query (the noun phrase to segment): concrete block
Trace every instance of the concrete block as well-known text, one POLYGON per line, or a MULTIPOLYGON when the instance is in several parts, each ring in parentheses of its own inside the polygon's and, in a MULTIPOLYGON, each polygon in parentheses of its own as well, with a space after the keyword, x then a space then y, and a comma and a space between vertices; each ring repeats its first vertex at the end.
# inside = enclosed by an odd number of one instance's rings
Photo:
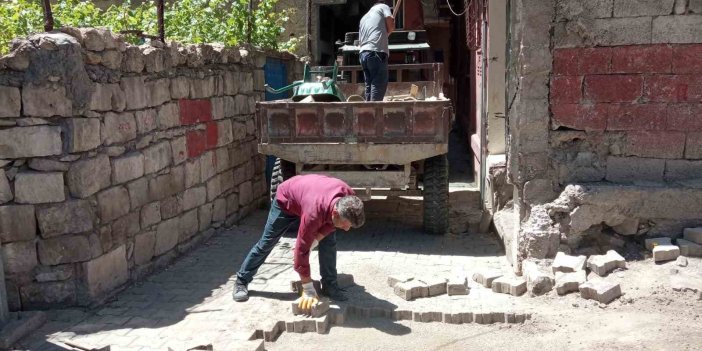
POLYGON ((447 279, 443 278, 431 278, 427 279, 425 278, 420 280, 422 282, 427 286, 428 292, 428 296, 430 297, 439 295, 447 293, 447 279))
POLYGON ((702 257, 702 245, 683 239, 677 239, 676 242, 677 245, 680 249, 680 255, 688 257, 702 257))
POLYGON ((227 216, 226 211, 227 213, 227 203, 226 199, 224 199, 220 198, 220 199, 215 200, 213 204, 213 215, 212 220, 215 222, 220 222, 225 220, 227 216))
POLYGON ((313 319, 304 319, 302 320, 298 320, 294 321, 294 331, 295 333, 299 333, 316 332, 316 326, 317 328, 316 321, 313 319))
POLYGON ((412 311, 404 310, 396 310, 391 312, 391 318, 394 320, 412 320, 412 311))
POLYGON ((13 87, 4 86, 0 86, 0 118, 15 117, 20 117, 21 107, 21 97, 19 88, 13 87))
POLYGON ((129 194, 126 188, 119 186, 104 191, 98 194, 97 197, 100 218, 103 223, 107 223, 125 215, 130 211, 130 203, 129 194))
POLYGON ((604 280, 593 280, 581 284, 579 288, 582 299, 591 299, 606 304, 621 296, 621 289, 619 283, 614 283, 604 280))
POLYGON ((126 245, 121 245, 116 249, 96 259, 83 263, 83 269, 85 276, 88 291, 91 297, 99 297, 113 290, 128 281, 129 277, 128 265, 126 257, 126 245))
POLYGON ((414 279, 414 276, 409 274, 396 274, 388 276, 387 281, 389 287, 393 287, 393 289, 395 285, 399 283, 404 283, 410 281, 414 279))
POLYGON ((95 118, 73 118, 67 120, 67 127, 68 151, 72 153, 76 153, 95 149, 102 144, 101 133, 100 120, 95 118))
POLYGON ((564 295, 570 292, 575 292, 579 291, 579 286, 583 283, 587 281, 586 273, 583 269, 579 271, 567 273, 559 272, 556 273, 556 290, 559 295, 564 295))
POLYGON ((587 261, 587 267, 598 275, 601 276, 605 276, 615 269, 620 268, 626 268, 626 263, 625 259, 614 250, 608 250, 605 255, 594 255, 589 257, 587 261))
POLYGON ((673 15, 669 16, 660 16, 653 18, 652 33, 652 43, 698 43, 702 42, 702 32, 698 29, 702 27, 702 16, 696 15, 692 15, 678 16, 673 15))
POLYGON ((654 247, 660 245, 672 245, 671 238, 667 237, 661 237, 659 238, 655 238, 645 239, 645 246, 647 250, 653 250, 654 247))
POLYGON ((33 126, 29 127, 12 128, 0 130, 0 159, 10 159, 30 157, 38 157, 56 155, 61 155, 62 151, 61 128, 52 126, 33 126))
POLYGON ((95 216, 94 210, 88 201, 82 200, 74 200, 37 209, 37 219, 42 237, 47 238, 60 235, 86 232, 93 229, 93 223, 95 216))
POLYGON ((144 174, 144 155, 139 152, 134 152, 112 160, 112 184, 120 184, 142 177, 144 174))
POLYGON ((425 297, 429 296, 428 287, 423 283, 417 280, 414 280, 402 283, 397 283, 394 288, 394 293, 398 296, 404 299, 409 301, 418 298, 425 297))
POLYGON ((254 200, 253 196, 252 181, 247 181, 239 185, 239 192, 238 190, 239 197, 239 201, 240 207, 250 206, 253 200, 254 200))
POLYGON ((653 256, 654 262, 658 262, 674 260, 680 255, 680 250, 678 246, 672 245, 658 245, 653 248, 653 256))
POLYGON ((684 239, 697 244, 701 244, 702 246, 702 227, 697 227, 695 228, 685 228, 683 231, 683 235, 684 239))
POLYGON ((415 312, 414 315, 414 321, 426 323, 435 322, 443 322, 443 314, 440 312, 415 312))
POLYGON ((581 255, 582 256, 575 256, 567 255, 562 252, 558 252, 553 262, 552 267, 554 274, 559 271, 564 273, 573 272, 580 270, 584 270, 586 263, 586 257, 581 255))
POLYGON ((36 229, 35 207, 31 205, 10 205, 6 206, 0 206, 0 243, 7 243, 17 241, 27 241, 32 240, 37 236, 36 229))
POLYGON ((331 304, 327 315, 329 316, 329 322, 335 325, 343 325, 345 322, 347 314, 347 309, 346 305, 331 304))
POLYGON ((101 134, 101 139, 104 145, 109 145, 127 142, 136 138, 137 132, 136 120, 133 113, 129 112, 121 113, 120 114, 109 112, 105 114, 103 124, 100 130, 101 134))
POLYGON ((496 279, 492 283, 492 289, 494 292, 501 293, 509 294, 515 296, 520 296, 527 291, 527 286, 526 282, 523 278, 511 277, 502 276, 496 279))
POLYGON ((111 168, 109 159, 107 155, 101 154, 96 157, 82 160, 72 164, 67 174, 67 181, 69 190, 71 195, 78 198, 86 198, 111 185, 111 168))
POLYGON ((72 236, 63 236, 39 241, 37 245, 39 261, 42 265, 48 265, 50 266, 62 264, 88 261, 92 258, 89 241, 87 237, 78 235, 72 236))
POLYGON ((458 295, 468 295, 467 278, 468 277, 462 276, 460 277, 453 277, 448 280, 447 285, 447 292, 449 296, 458 295))
POLYGON ((62 202, 65 200, 64 187, 64 182, 63 173, 56 172, 52 173, 44 173, 28 172, 26 173, 20 173, 15 176, 15 202, 25 204, 51 203, 56 202, 62 202))
POLYGON ((492 282, 503 275, 503 273, 499 271, 495 270, 488 269, 484 269, 484 270, 477 272, 473 274, 472 279, 487 288, 492 288, 492 282))
MULTIPOLYGON (((311 313, 308 315, 312 318, 317 318, 322 316, 326 314, 330 307, 330 301, 326 298, 321 298, 316 304, 312 306, 311 313)), ((295 315, 307 315, 297 307, 301 299, 300 297, 293 302, 291 304, 292 313, 295 315)))
POLYGON ((143 150, 144 160, 144 170, 145 174, 149 174, 160 171, 170 165, 172 161, 172 157, 171 153, 172 151, 170 143, 167 141, 163 141, 159 143, 149 147, 143 150))

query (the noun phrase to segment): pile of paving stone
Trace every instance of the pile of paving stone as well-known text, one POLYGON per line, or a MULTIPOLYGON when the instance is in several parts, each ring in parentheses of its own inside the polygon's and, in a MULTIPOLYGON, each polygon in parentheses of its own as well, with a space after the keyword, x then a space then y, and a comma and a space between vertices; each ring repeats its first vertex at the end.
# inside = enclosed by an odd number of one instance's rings
POLYGON ((683 231, 683 238, 676 239, 676 246, 672 243, 671 238, 666 237, 647 239, 645 241, 645 245, 647 249, 652 251, 654 262, 661 262, 675 260, 680 256, 693 257, 702 257, 702 227, 698 227, 696 228, 685 228, 683 231))

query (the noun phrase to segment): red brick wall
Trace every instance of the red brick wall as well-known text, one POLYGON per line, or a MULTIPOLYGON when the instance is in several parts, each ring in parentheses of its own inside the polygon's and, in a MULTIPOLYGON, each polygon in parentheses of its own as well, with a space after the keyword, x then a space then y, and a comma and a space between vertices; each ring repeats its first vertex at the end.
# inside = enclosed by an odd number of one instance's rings
POLYGON ((567 48, 553 50, 553 73, 550 84, 550 103, 553 129, 564 127, 576 130, 623 133, 625 137, 624 155, 671 159, 702 159, 702 44, 657 44, 587 48, 567 48))

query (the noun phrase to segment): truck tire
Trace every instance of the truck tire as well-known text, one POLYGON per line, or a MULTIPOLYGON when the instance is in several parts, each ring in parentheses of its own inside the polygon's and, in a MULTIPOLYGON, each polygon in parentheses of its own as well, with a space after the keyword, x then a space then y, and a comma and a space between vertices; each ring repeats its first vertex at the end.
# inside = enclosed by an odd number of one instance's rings
POLYGON ((424 172, 423 183, 424 187, 423 194, 423 207, 424 209, 423 218, 424 230, 430 234, 442 235, 448 232, 449 228, 448 214, 449 204, 448 160, 446 154, 426 159, 424 165, 424 172))
POLYGON ((295 176, 295 164, 288 161, 277 158, 272 171, 270 191, 270 198, 272 202, 275 198, 278 186, 286 180, 294 176, 295 176))

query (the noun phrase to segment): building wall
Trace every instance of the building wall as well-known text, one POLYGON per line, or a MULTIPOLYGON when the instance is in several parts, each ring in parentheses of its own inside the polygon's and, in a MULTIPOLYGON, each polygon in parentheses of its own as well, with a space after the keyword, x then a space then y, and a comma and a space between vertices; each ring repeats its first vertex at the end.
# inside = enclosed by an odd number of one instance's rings
POLYGON ((0 237, 8 297, 12 310, 91 304, 102 299, 118 288, 164 266, 214 233, 216 228, 234 223, 265 201, 264 161, 256 149, 255 103, 262 98, 264 55, 244 49, 204 45, 182 46, 176 43, 135 46, 124 43, 122 38, 104 30, 63 28, 64 33, 39 34, 15 42, 11 53, 0 59, 0 237))

